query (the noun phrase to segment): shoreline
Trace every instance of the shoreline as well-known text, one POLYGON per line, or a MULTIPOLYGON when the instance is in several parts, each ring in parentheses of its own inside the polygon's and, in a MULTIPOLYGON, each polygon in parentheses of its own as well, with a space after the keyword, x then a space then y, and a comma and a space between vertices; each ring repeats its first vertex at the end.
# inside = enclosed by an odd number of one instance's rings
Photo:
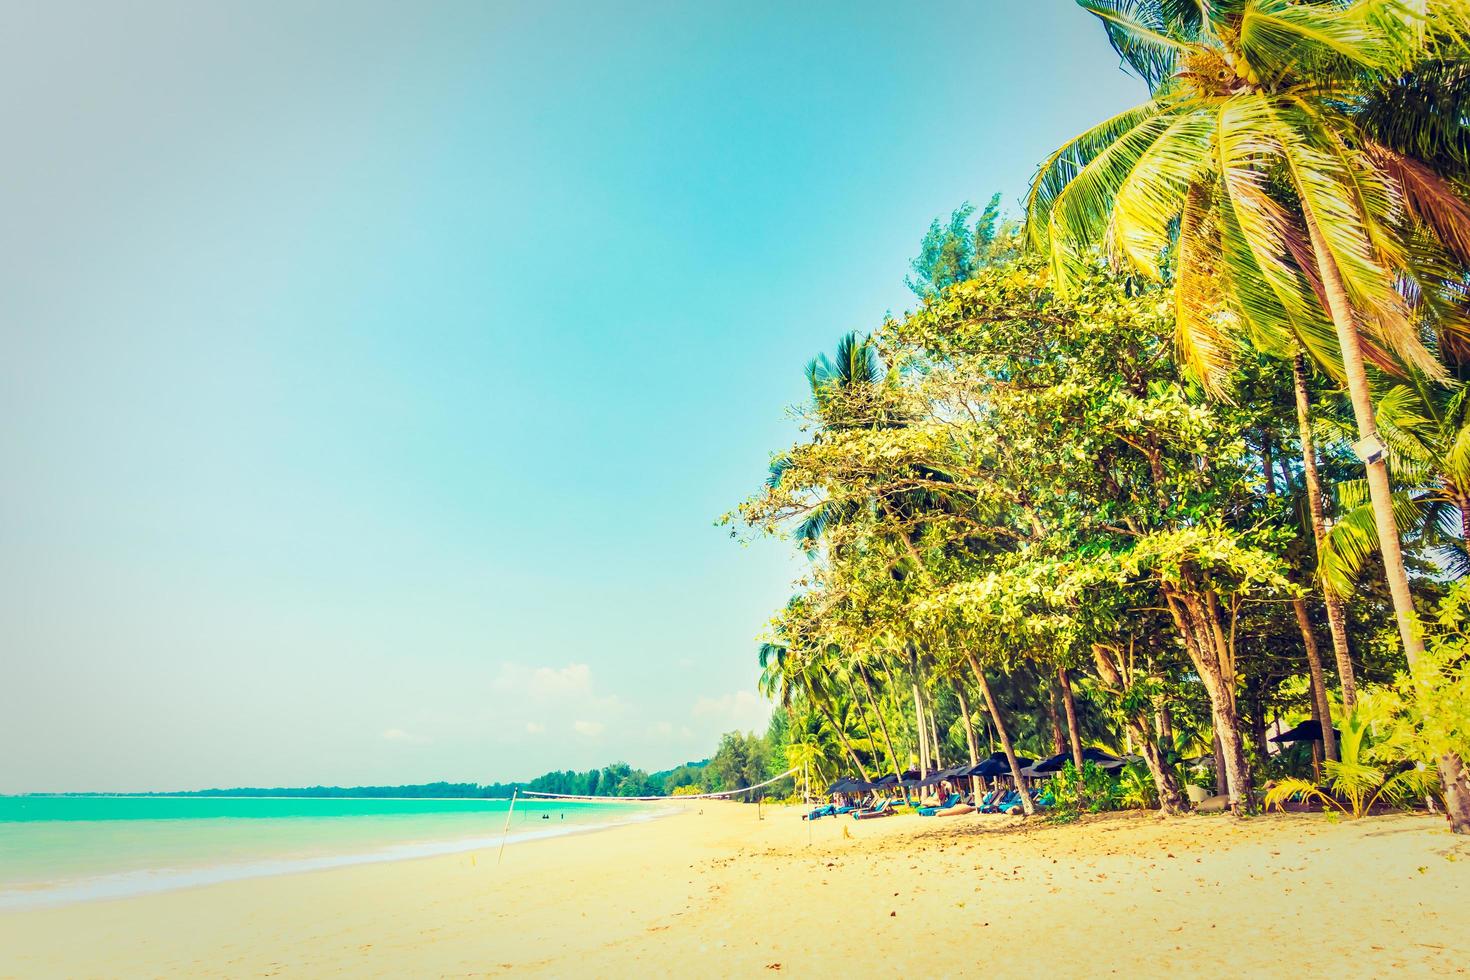
POLYGON ((1214 966, 1250 973, 1289 969, 1303 976, 1373 975, 1391 971, 1455 974, 1470 965, 1470 842, 1451 836, 1436 818, 1402 815, 1334 822, 1317 815, 1273 815, 1241 821, 1219 815, 1162 819, 1148 813, 1110 814, 1063 826, 1008 817, 801 821, 799 807, 766 808, 707 801, 659 819, 507 850, 501 866, 489 850, 230 882, 127 899, 0 913, 0 976, 237 976, 249 974, 402 976, 565 975, 685 975, 691 968, 721 976, 875 971, 895 958, 921 956, 927 970, 1032 977, 1041 964, 1062 975, 1116 971, 1148 975, 1214 966))
POLYGON ((506 847, 612 830, 669 816, 674 810, 643 804, 646 809, 617 820, 570 824, 484 836, 411 841, 344 853, 251 860, 177 868, 169 867, 100 874, 52 882, 39 882, 0 887, 0 913, 59 908, 101 901, 118 901, 233 882, 323 872, 363 865, 419 860, 499 848, 503 842, 506 847))

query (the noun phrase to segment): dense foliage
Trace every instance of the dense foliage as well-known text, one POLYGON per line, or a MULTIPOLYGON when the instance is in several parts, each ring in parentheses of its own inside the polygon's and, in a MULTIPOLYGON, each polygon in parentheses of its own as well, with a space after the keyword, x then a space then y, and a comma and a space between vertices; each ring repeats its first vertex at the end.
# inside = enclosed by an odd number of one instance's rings
POLYGON ((1184 810, 1184 786, 1207 781, 1241 815, 1260 806, 1267 779, 1318 779, 1313 762, 1327 761, 1328 799, 1346 795, 1347 753, 1372 744, 1385 799, 1407 804, 1438 796, 1457 830, 1470 830, 1470 787, 1462 767, 1470 709, 1462 593, 1470 489, 1470 394, 1465 393, 1470 206, 1465 159, 1438 113, 1463 86, 1470 12, 1465 2, 1239 0, 1210 6, 1145 0, 1078 0, 1105 23, 1108 40, 1151 88, 1151 99, 1072 140, 1044 163, 1033 184, 1022 236, 1007 235, 993 203, 972 229, 968 206, 929 228, 907 281, 923 305, 811 362, 803 439, 774 456, 765 484, 728 519, 758 531, 789 535, 812 562, 760 647, 761 685, 788 719, 787 761, 815 778, 935 769, 999 748, 1017 780, 1025 756, 1070 752, 1077 768, 1057 784, 1070 812, 1103 800, 1184 810), (1141 757, 1107 793, 1089 785, 1081 749, 1088 742, 1141 757), (1268 736, 1307 716, 1324 724, 1317 756, 1270 743, 1268 736), (1366 737, 1353 726, 1370 704, 1378 712, 1366 737), (1423 119, 1385 114, 1388 102, 1423 119))

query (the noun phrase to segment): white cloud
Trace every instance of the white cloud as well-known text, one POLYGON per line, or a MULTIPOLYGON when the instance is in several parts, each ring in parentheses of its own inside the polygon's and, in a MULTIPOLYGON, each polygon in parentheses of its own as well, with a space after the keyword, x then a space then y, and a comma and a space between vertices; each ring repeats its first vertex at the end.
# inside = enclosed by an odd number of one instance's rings
POLYGON ((383 732, 381 737, 387 741, 409 744, 423 744, 429 742, 428 738, 410 733, 398 728, 389 728, 383 732))
POLYGON ((571 664, 560 667, 534 667, 512 663, 502 663, 491 686, 496 692, 514 697, 523 702, 564 706, 571 704, 588 705, 604 711, 624 709, 625 703, 615 695, 598 695, 591 670, 587 664, 571 664))
POLYGON ((546 730, 545 724, 539 722, 529 721, 525 724, 525 731, 529 734, 543 734, 546 730))
POLYGON ((663 738, 667 738, 673 735, 674 731, 674 726, 669 722, 665 721, 661 721, 650 727, 649 731, 652 736, 663 738))
POLYGON ((493 685, 498 691, 543 699, 560 699, 591 696, 592 688, 591 668, 585 664, 570 664, 563 667, 529 667, 521 664, 503 663, 493 685))
POLYGON ((723 725, 731 725, 743 731, 763 731, 769 722, 771 705, 750 691, 742 690, 714 698, 700 696, 695 702, 690 713, 694 718, 714 720, 723 725))
POLYGON ((605 725, 599 722, 584 720, 576 720, 573 725, 573 729, 579 734, 590 737, 594 737, 602 734, 605 730, 605 725))

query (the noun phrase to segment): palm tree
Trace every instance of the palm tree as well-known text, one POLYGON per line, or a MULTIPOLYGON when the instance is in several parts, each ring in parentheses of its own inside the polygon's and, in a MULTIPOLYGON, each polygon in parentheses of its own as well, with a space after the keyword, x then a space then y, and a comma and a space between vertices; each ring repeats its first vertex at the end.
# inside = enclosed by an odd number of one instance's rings
POLYGON ((1032 244, 1049 251, 1062 286, 1086 247, 1098 244, 1143 274, 1163 279, 1165 253, 1173 249, 1179 352, 1206 384, 1218 390, 1233 347, 1246 337, 1271 350, 1298 343, 1348 384, 1400 629, 1409 659, 1421 653, 1367 381, 1365 357, 1387 368, 1403 362, 1436 376, 1440 367, 1421 339, 1416 307, 1405 294, 1432 296, 1442 291, 1433 271, 1447 266, 1447 249, 1470 243, 1470 207, 1451 182, 1405 154, 1375 141, 1343 103, 1360 102, 1379 79, 1407 74, 1440 43, 1427 25, 1464 26, 1470 19, 1465 0, 1425 0, 1421 16, 1387 0, 1313 4, 1260 0, 1208 5, 1161 1, 1078 0, 1104 21, 1114 45, 1153 87, 1153 98, 1070 141, 1043 164, 1028 201, 1028 234, 1032 244))
POLYGON ((811 664, 791 655, 790 649, 786 644, 766 642, 761 644, 758 650, 758 662, 762 670, 759 686, 762 694, 775 699, 783 710, 789 708, 798 695, 821 715, 849 757, 860 776, 866 781, 869 777, 867 771, 847 735, 846 728, 834 718, 832 703, 834 699, 825 688, 825 672, 811 669, 811 664))
MULTIPOLYGON (((1386 80, 1404 78, 1428 58, 1461 59, 1470 30, 1470 4, 1463 0, 1421 0, 1412 7, 1392 0, 1299 3, 1288 0, 1237 0, 1209 4, 1179 0, 1077 0, 1103 21, 1113 45, 1153 89, 1149 101, 1107 120, 1059 148, 1041 167, 1028 197, 1027 234, 1032 245, 1049 253, 1059 290, 1093 247, 1105 248, 1116 260, 1155 280, 1173 273, 1178 354, 1208 388, 1221 392, 1233 349, 1246 340, 1267 352, 1288 353, 1299 345, 1348 387, 1383 561, 1406 657, 1412 668, 1423 654, 1364 362, 1397 372, 1402 364, 1437 379, 1443 371, 1421 336, 1426 318, 1450 333, 1464 331, 1445 297, 1459 260, 1470 256, 1470 206, 1456 185, 1417 158, 1374 139, 1376 129, 1357 111, 1386 80)), ((1456 828, 1470 833, 1470 798, 1452 804, 1456 828)))
MULTIPOLYGON (((1308 518, 1312 532, 1318 571, 1320 578, 1327 537, 1324 500, 1311 424, 1311 408, 1304 357, 1299 348, 1292 356, 1295 401, 1303 468, 1304 488, 1308 506, 1308 518)), ((1356 705, 1356 690, 1355 675, 1347 640, 1344 600, 1324 584, 1323 593, 1338 671, 1344 709, 1350 713, 1356 705)))
MULTIPOLYGON (((861 417, 849 408, 853 405, 873 404, 880 400, 865 394, 889 381, 871 336, 848 332, 839 339, 834 358, 821 353, 806 365, 805 372, 819 428, 814 438, 820 441, 823 433, 881 424, 882 420, 861 417)), ((796 529, 796 538, 808 555, 814 555, 818 546, 831 528, 853 520, 863 511, 860 502, 821 500, 813 505, 796 529)), ((771 461, 766 484, 775 489, 791 466, 790 456, 782 455, 771 461)))

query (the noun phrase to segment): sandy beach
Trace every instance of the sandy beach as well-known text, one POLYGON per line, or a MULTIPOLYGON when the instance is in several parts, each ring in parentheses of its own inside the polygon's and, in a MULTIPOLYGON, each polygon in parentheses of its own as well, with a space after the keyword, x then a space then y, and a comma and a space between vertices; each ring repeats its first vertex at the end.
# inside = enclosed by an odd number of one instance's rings
POLYGON ((1454 838, 1435 818, 1400 816, 1337 824, 1315 816, 1268 816, 1246 822, 1198 816, 1168 822, 1152 815, 1118 814, 1064 827, 1006 817, 928 820, 908 815, 870 823, 829 819, 809 825, 790 809, 707 802, 655 821, 507 849, 502 865, 490 851, 236 882, 128 899, 0 915, 0 976, 321 976, 632 975, 889 974, 899 961, 922 964, 924 974, 981 967, 992 976, 1280 971, 1309 976, 1373 975, 1389 970, 1444 974, 1470 971, 1470 842, 1454 838))

